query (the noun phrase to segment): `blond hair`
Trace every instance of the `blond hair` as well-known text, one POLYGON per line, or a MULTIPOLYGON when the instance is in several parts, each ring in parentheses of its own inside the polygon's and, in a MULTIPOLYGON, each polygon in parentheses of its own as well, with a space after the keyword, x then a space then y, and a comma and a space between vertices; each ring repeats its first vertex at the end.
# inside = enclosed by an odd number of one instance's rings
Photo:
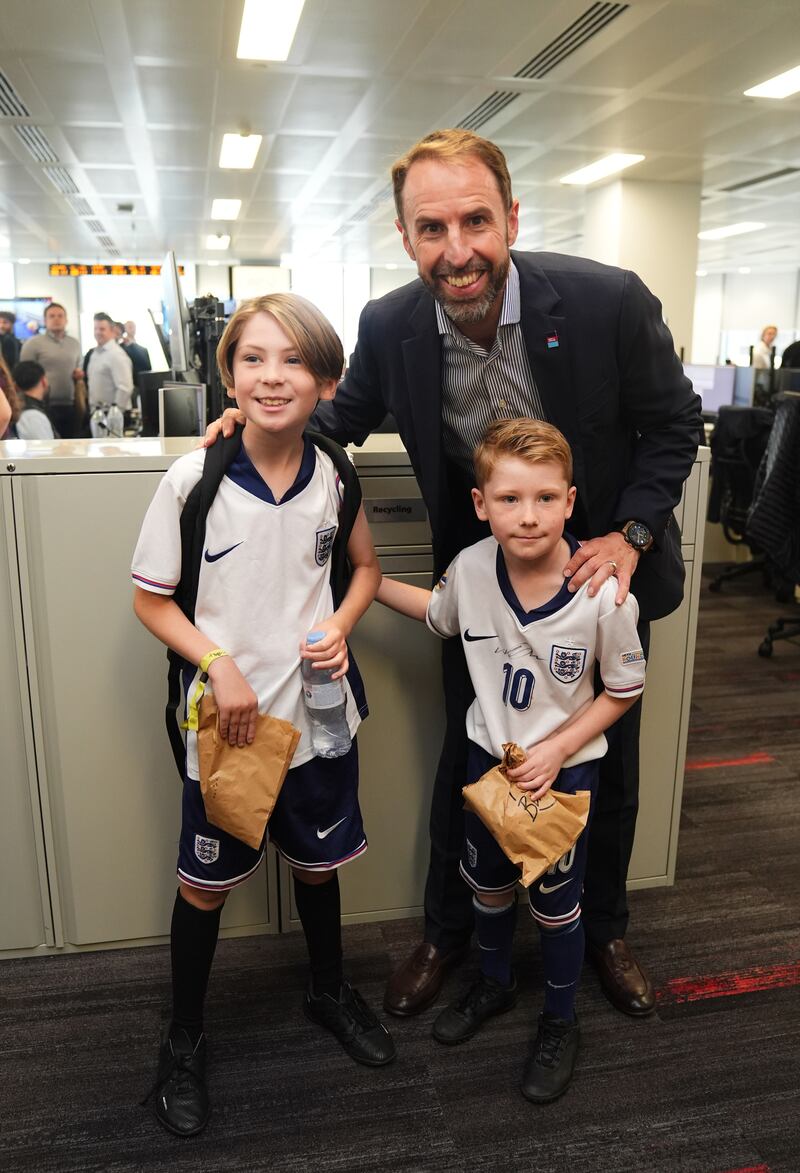
POLYGON ((236 346, 247 323, 258 313, 268 313, 277 321, 295 347, 304 364, 319 382, 338 381, 341 377, 344 364, 344 354, 341 341, 329 321, 315 305, 301 296, 290 293, 273 293, 244 301, 228 321, 217 348, 216 356, 222 382, 228 390, 235 390, 232 369, 236 346))
POLYGON ((543 421, 526 417, 522 418, 497 420, 488 425, 475 451, 473 460, 476 483, 481 490, 490 477, 500 459, 504 457, 515 457, 531 464, 556 463, 562 468, 567 485, 572 485, 573 468, 572 453, 568 442, 561 432, 552 425, 543 421))
POLYGON ((513 202, 511 181, 505 157, 499 147, 469 130, 457 129, 444 129, 433 132, 422 139, 392 165, 391 174, 397 217, 403 222, 402 194, 408 171, 414 163, 427 158, 444 162, 461 162, 470 158, 475 158, 484 163, 494 176, 506 210, 510 212, 513 202))

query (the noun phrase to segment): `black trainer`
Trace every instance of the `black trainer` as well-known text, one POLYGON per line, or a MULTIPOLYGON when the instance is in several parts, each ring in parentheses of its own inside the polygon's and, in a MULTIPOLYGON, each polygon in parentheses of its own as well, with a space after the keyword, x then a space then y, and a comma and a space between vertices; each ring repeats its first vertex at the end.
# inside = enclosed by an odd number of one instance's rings
POLYGON ((304 1011, 307 1018, 331 1031, 352 1059, 360 1063, 371 1066, 381 1066, 389 1063, 396 1057, 396 1051, 392 1037, 360 995, 348 982, 343 982, 338 1001, 327 994, 317 998, 309 991, 305 994, 304 1011))
POLYGON ((211 1110, 205 1083, 206 1041, 204 1033, 195 1046, 184 1028, 165 1032, 160 1048, 157 1079, 152 1090, 142 1103, 155 1093, 155 1112, 158 1120, 167 1130, 181 1137, 188 1137, 199 1133, 207 1124, 211 1110))
POLYGON ((572 1079, 579 1045, 579 1029, 577 1018, 570 1022, 548 1014, 542 1014, 539 1018, 539 1024, 531 1055, 525 1066, 521 1087, 522 1095, 533 1103, 546 1103, 556 1099, 566 1091, 572 1079))
POLYGON ((481 974, 463 995, 439 1014, 432 1027, 433 1037, 442 1044, 453 1045, 469 1040, 488 1018, 507 1012, 516 1004, 518 993, 516 979, 512 974, 512 985, 506 988, 494 980, 481 974))

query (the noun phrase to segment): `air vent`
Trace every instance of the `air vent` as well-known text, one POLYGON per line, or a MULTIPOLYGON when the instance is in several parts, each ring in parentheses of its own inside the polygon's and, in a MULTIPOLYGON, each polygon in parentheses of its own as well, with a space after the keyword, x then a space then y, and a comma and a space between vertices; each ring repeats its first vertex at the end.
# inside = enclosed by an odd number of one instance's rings
MULTIPOLYGON (((593 4, 577 19, 514 74, 514 78, 541 79, 585 45, 627 9, 630 5, 598 2, 593 4)), ((463 129, 477 130, 518 98, 519 94, 507 91, 495 91, 457 125, 463 129)))
POLYGON ((112 239, 107 235, 103 234, 101 235, 97 235, 98 242, 108 251, 119 255, 119 251, 116 247, 112 239))
POLYGON ((57 189, 64 194, 79 194, 78 188, 71 174, 62 166, 47 166, 43 168, 44 173, 57 189))
POLYGON ((38 127, 30 125, 18 125, 13 128, 15 133, 35 160, 40 163, 59 163, 59 158, 42 130, 38 127))
POLYGON ((83 196, 79 195, 66 195, 66 200, 69 205, 78 216, 89 217, 94 215, 94 210, 83 196))
MULTIPOLYGON (((514 74, 515 78, 540 79, 580 49, 601 32, 631 5, 598 2, 593 4, 577 19, 514 74)), ((510 91, 494 91, 456 125, 460 128, 476 131, 516 100, 521 95, 510 91)), ((388 185, 349 218, 348 225, 362 221, 370 216, 376 208, 392 195, 392 185, 388 185)), ((348 229, 344 224, 338 231, 342 233, 348 229)))
POLYGON ((371 200, 360 208, 349 220, 350 224, 362 222, 370 216, 375 210, 392 196, 393 189, 391 184, 387 184, 384 188, 379 191, 371 200))
POLYGON ((727 193, 743 190, 751 187, 798 173, 800 168, 790 166, 758 176, 724 187, 717 189, 727 193))
POLYGON ((92 232, 97 235, 105 234, 105 227, 98 219, 90 219, 85 221, 86 227, 92 232))
POLYGON ((30 113, 24 103, 15 90, 5 73, 0 69, 0 115, 11 117, 30 117, 30 113))

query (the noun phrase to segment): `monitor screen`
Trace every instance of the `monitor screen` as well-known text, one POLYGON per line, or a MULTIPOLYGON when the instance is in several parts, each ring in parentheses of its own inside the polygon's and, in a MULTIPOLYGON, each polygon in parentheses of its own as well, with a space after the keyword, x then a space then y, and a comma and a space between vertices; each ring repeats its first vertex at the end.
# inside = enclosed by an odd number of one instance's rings
POLYGON ((206 388, 204 384, 167 382, 158 389, 159 403, 159 435, 164 436, 203 436, 206 425, 206 388))
POLYGON ((188 329, 189 319, 183 296, 174 252, 169 251, 164 258, 161 271, 162 295, 162 346, 165 342, 168 349, 168 360, 172 371, 184 371, 188 369, 188 329))
POLYGON ((13 328, 13 333, 20 342, 24 342, 44 330, 44 313, 53 298, 49 297, 19 297, 15 298, 0 298, 0 310, 9 311, 16 315, 16 321, 13 328))
POLYGON ((695 392, 700 395, 702 402, 702 409, 704 413, 716 414, 721 406, 727 406, 733 404, 736 373, 736 366, 718 366, 694 364, 684 364, 684 372, 691 381, 695 392))

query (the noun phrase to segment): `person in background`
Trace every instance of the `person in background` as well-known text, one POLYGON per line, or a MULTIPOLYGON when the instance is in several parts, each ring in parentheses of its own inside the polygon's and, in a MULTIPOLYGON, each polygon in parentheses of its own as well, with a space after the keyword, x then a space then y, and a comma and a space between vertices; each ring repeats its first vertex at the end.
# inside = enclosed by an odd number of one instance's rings
POLYGON ((0 441, 16 437, 15 425, 20 413, 20 409, 11 374, 7 365, 0 353, 0 441))
POLYGON ((61 303, 51 302, 46 308, 44 314, 45 332, 29 339, 22 346, 20 357, 21 362, 41 364, 46 374, 49 391, 47 409, 56 433, 63 438, 73 438, 81 434, 85 406, 76 401, 76 386, 84 377, 81 365, 81 351, 79 341, 67 333, 67 311, 61 303))
POLYGON ((121 344, 131 361, 133 368, 134 380, 135 384, 139 374, 151 370, 151 362, 148 350, 136 342, 136 323, 129 320, 124 323, 124 331, 121 344))
POLYGON ((45 440, 58 438, 45 401, 48 391, 48 381, 45 370, 40 363, 32 361, 22 361, 14 368, 13 377, 21 402, 21 413, 16 423, 17 437, 24 440, 45 440))
POLYGON ((772 366, 772 349, 778 333, 778 327, 774 325, 766 325, 762 331, 759 342, 754 346, 752 364, 753 368, 769 370, 772 366))
POLYGON ((10 371, 19 362, 21 343, 15 336, 14 329, 16 322, 16 316, 12 311, 2 310, 0 314, 0 353, 10 371))
POLYGON ((130 408, 133 385, 133 377, 131 361, 114 338, 114 322, 107 313, 99 312, 94 315, 94 337, 98 345, 88 353, 86 363, 89 406, 116 404, 123 412, 130 408))

